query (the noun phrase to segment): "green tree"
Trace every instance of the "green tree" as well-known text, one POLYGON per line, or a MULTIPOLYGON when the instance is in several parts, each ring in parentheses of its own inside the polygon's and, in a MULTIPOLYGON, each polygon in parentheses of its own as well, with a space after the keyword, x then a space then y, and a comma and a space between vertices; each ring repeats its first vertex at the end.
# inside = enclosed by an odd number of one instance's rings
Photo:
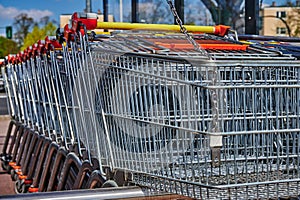
POLYGON ((25 38, 30 31, 33 26, 34 26, 34 22, 33 18, 29 17, 26 13, 22 13, 15 17, 13 25, 14 25, 14 28, 16 31, 14 35, 14 37, 17 42, 19 46, 22 46, 25 38))
POLYGON ((243 10, 243 0, 201 0, 203 4, 204 4, 211 14, 213 21, 217 24, 229 25, 230 26, 234 29, 238 28, 237 27, 237 22, 240 18, 240 14, 242 14, 243 10))
POLYGON ((286 27, 290 29, 291 31, 291 36, 295 37, 299 37, 300 35, 300 8, 298 4, 292 4, 291 2, 287 2, 287 7, 292 7, 292 8, 291 12, 288 12, 286 17, 285 22, 286 27))
POLYGON ((172 23, 173 21, 173 17, 169 9, 168 4, 165 3, 167 2, 161 1, 151 1, 153 2, 148 2, 140 3, 139 6, 139 11, 138 15, 139 20, 142 20, 147 23, 172 23))
POLYGON ((14 54, 18 53, 20 49, 18 47, 17 43, 14 41, 10 39, 8 39, 4 37, 0 36, 0 58, 3 58, 9 54, 14 54))
POLYGON ((23 50, 37 42, 38 40, 42 40, 46 38, 44 37, 51 35, 55 35, 57 27, 51 22, 50 22, 40 29, 37 25, 35 26, 34 27, 31 33, 28 33, 24 40, 24 43, 22 47, 21 46, 21 50, 23 50))
MULTIPOLYGON (((167 2, 166 1, 156 0, 141 0, 138 5, 138 17, 139 21, 144 23, 173 24, 174 22, 174 17, 167 2)), ((185 6, 184 11, 185 18, 184 19, 185 24, 190 24, 188 25, 196 24, 198 25, 207 23, 206 12, 203 12, 204 8, 205 9, 204 5, 200 2, 200 3, 193 0, 185 0, 184 2, 185 6)), ((130 9, 124 17, 124 21, 130 22, 131 20, 131 12, 130 9)))

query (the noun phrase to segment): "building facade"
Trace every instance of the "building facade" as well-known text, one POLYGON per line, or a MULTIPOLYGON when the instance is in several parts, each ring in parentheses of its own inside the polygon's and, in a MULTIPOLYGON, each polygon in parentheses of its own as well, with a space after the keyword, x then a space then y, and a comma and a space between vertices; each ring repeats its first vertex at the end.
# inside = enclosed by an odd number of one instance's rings
POLYGON ((299 16, 299 12, 300 8, 298 7, 283 7, 277 6, 273 4, 273 5, 269 7, 265 7, 260 10, 260 30, 259 34, 261 35, 270 36, 291 36, 295 35, 297 27, 297 16, 299 16))

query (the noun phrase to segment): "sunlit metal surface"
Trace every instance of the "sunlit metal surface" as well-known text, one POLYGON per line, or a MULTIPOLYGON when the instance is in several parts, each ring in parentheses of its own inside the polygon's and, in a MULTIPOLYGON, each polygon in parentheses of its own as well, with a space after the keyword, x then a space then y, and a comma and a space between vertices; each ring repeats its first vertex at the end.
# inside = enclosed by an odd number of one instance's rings
POLYGON ((195 36, 195 40, 201 44, 210 56, 181 45, 185 41, 181 35, 171 34, 129 34, 124 33, 106 37, 96 36, 93 41, 88 41, 86 37, 80 35, 79 40, 52 51, 32 57, 22 62, 7 65, 3 72, 8 94, 12 115, 29 126, 33 125, 55 135, 56 141, 67 148, 72 144, 78 144, 79 152, 84 148, 99 159, 101 166, 109 166, 113 169, 122 169, 133 174, 131 183, 146 186, 154 190, 170 192, 201 199, 240 198, 277 198, 287 196, 298 196, 300 150, 300 63, 294 56, 261 47, 247 46, 214 36, 201 35, 195 36), (220 47, 209 46, 207 42, 220 43, 220 47))

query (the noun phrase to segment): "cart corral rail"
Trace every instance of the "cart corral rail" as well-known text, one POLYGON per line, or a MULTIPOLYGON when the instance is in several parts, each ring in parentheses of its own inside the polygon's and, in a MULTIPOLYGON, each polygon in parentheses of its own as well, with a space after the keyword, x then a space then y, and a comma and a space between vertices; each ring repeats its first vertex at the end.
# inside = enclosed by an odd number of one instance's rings
POLYGON ((2 70, 13 119, 2 155, 2 164, 17 181, 16 187, 19 192, 32 191, 48 191, 111 186, 137 185, 153 190, 174 193, 198 199, 257 199, 295 197, 299 197, 300 166, 300 62, 291 54, 285 54, 276 50, 253 44, 245 44, 232 39, 229 35, 221 36, 209 33, 193 34, 193 38, 206 53, 195 50, 182 34, 165 32, 138 30, 107 34, 97 34, 89 29, 96 28, 94 14, 83 15, 77 13, 72 16, 72 26, 66 25, 63 33, 59 33, 57 37, 47 37, 45 41, 40 41, 22 53, 7 58, 2 70), (36 166, 36 170, 30 172, 30 165, 36 166), (44 150, 36 151, 33 146, 44 150), (36 157, 29 158, 28 153, 36 157), (47 170, 43 165, 53 170, 47 170))

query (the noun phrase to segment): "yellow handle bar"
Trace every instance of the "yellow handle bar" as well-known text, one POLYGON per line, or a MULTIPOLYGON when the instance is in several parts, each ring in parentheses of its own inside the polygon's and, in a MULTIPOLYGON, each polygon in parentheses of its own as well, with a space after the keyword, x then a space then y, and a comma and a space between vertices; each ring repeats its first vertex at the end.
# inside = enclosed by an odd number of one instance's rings
MULTIPOLYGON (((131 23, 111 22, 97 22, 97 28, 100 29, 104 29, 125 30, 133 30, 135 29, 140 30, 159 31, 157 30, 164 31, 169 31, 180 32, 180 26, 176 25, 162 24, 151 24, 131 23)), ((195 33, 203 33, 212 34, 216 35, 223 36, 227 34, 230 28, 229 26, 220 25, 212 26, 202 26, 184 25, 188 32, 195 33)))

